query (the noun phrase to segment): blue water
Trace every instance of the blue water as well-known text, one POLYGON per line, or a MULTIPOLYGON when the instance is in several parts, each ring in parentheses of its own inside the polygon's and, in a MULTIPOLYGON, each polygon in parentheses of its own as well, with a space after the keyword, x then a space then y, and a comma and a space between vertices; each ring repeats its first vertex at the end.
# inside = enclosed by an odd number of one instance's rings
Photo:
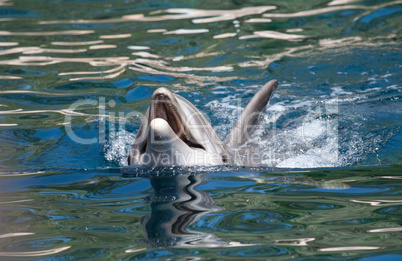
POLYGON ((402 231, 401 168, 402 159, 401 52, 400 26, 402 9, 400 1, 223 1, 30 1, 0 0, 0 214, 0 260, 193 260, 218 260, 223 259, 258 260, 401 260, 402 231), (127 157, 154 89, 165 87, 191 101, 208 119, 221 139, 225 139, 243 109, 257 90, 270 79, 278 79, 279 86, 250 144, 262 157, 263 166, 253 167, 233 166, 174 168, 127 167, 127 157))

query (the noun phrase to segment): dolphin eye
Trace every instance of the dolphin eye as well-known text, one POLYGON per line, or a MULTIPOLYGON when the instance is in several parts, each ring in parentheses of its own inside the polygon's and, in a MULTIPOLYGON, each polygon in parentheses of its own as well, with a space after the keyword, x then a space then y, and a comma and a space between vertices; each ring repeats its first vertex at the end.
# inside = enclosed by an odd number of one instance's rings
POLYGON ((227 163, 228 161, 228 156, 225 154, 223 154, 222 157, 222 161, 223 163, 227 163))

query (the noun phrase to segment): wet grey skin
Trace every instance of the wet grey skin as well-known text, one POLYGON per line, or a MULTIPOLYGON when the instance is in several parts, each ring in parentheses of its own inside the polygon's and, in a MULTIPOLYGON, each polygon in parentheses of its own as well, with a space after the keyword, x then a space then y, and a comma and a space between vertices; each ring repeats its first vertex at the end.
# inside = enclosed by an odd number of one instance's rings
POLYGON ((225 142, 222 142, 210 124, 203 115, 194 105, 184 98, 171 92, 165 88, 159 88, 152 94, 151 103, 141 124, 128 158, 128 165, 165 166, 209 166, 230 164, 235 165, 252 165, 249 160, 237 154, 243 150, 238 149, 244 146, 258 125, 260 114, 264 112, 267 104, 273 95, 278 85, 277 80, 271 80, 262 87, 253 97, 240 116, 225 142))

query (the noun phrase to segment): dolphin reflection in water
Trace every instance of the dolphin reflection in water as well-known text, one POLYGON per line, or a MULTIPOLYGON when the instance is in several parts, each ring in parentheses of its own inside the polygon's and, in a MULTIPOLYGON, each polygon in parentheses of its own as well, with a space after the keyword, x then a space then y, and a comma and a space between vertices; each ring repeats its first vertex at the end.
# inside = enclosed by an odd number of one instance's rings
POLYGON ((199 228, 192 229, 188 228, 193 225, 198 226, 204 224, 201 220, 207 215, 220 215, 216 213, 224 209, 214 205, 214 201, 208 193, 195 188, 204 182, 204 175, 200 175, 180 174, 181 175, 151 177, 151 184, 154 190, 154 194, 151 198, 151 213, 143 217, 141 221, 146 233, 147 241, 152 247, 170 247, 174 246, 187 247, 205 247, 209 248, 218 247, 238 247, 252 245, 242 243, 235 241, 226 241, 213 234, 199 231, 199 228))
POLYGON ((272 80, 267 83, 255 94, 240 116, 226 140, 222 142, 210 124, 203 115, 194 105, 184 98, 171 92, 165 88, 159 88, 152 94, 151 103, 141 124, 128 157, 128 165, 165 166, 205 166, 224 165, 228 164, 249 166, 258 165, 258 159, 244 156, 244 147, 258 125, 259 119, 269 101, 273 95, 278 85, 277 80, 272 80))
MULTIPOLYGON (((205 185, 208 181, 207 176, 203 174, 187 174, 183 172, 176 173, 166 169, 158 174, 149 176, 150 181, 154 192, 150 199, 150 205, 151 209, 150 213, 142 217, 141 222, 144 228, 146 235, 146 242, 151 248, 160 247, 196 247, 194 248, 237 247, 255 246, 259 245, 263 248, 268 247, 259 244, 234 241, 230 241, 230 236, 223 238, 218 237, 215 232, 225 226, 225 218, 230 211, 217 205, 209 193, 199 188, 200 185, 205 185)), ((268 175, 253 174, 238 177, 248 181, 252 180, 259 184, 282 184, 285 186, 292 184, 296 185, 301 184, 324 189, 337 190, 350 188, 350 186, 338 180, 327 181, 323 182, 319 179, 315 179, 307 177, 296 176, 268 175)), ((299 240, 314 240, 314 238, 287 239, 279 238, 274 240, 276 245, 281 245, 285 244, 294 245, 300 245, 299 240)), ((269 227, 277 222, 282 222, 278 216, 278 220, 271 220, 272 224, 265 224, 269 227)), ((132 173, 127 173, 126 176, 130 177, 132 173)), ((138 249, 133 249, 133 251, 138 251, 138 249)))

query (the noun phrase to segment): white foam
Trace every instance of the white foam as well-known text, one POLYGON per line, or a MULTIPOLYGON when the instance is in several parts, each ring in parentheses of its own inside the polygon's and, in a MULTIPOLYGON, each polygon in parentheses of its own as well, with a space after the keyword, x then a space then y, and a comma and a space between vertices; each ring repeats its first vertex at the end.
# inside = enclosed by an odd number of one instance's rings
MULTIPOLYGON (((297 155, 297 154, 281 161, 276 167, 285 168, 306 168, 329 167, 335 167, 340 165, 338 147, 337 139, 328 137, 320 144, 314 145, 317 146, 308 150, 297 155)), ((311 136, 313 142, 315 137, 311 136)))
MULTIPOLYGON (((262 119, 261 125, 254 133, 247 145, 262 155, 262 165, 269 166, 287 168, 304 168, 333 167, 340 166, 344 160, 340 159, 338 144, 338 119, 327 117, 325 113, 331 114, 331 107, 336 107, 340 100, 324 102, 318 103, 315 99, 306 100, 295 99, 297 100, 277 102, 268 106, 267 110, 262 119), (302 108, 306 115, 295 118, 286 119, 291 112, 302 108), (281 123, 284 116, 286 124, 281 123), (281 122, 279 127, 277 121, 281 122)), ((236 96, 228 96, 220 100, 216 100, 206 104, 222 122, 226 122, 225 126, 216 128, 217 133, 221 137, 227 135, 243 109, 238 103, 236 96)), ((334 91, 340 93, 346 93, 340 88, 335 88, 334 91)))
POLYGON ((127 159, 128 155, 134 141, 136 134, 128 132, 124 130, 120 130, 114 134, 111 134, 108 140, 105 144, 103 148, 104 152, 104 158, 108 161, 114 162, 121 166, 128 166, 127 159))
POLYGON ((331 119, 312 119, 312 115, 306 115, 304 119, 295 126, 282 129, 276 129, 274 134, 268 139, 264 139, 264 141, 260 146, 259 150, 263 152, 268 156, 262 161, 264 165, 273 166, 283 168, 304 168, 333 167, 339 165, 338 144, 337 130, 336 126, 337 124, 336 120, 331 119))
POLYGON ((285 106, 284 106, 279 103, 272 105, 271 107, 270 105, 268 109, 267 107, 267 112, 264 116, 264 122, 267 123, 273 123, 277 121, 286 111, 287 110, 285 106))

